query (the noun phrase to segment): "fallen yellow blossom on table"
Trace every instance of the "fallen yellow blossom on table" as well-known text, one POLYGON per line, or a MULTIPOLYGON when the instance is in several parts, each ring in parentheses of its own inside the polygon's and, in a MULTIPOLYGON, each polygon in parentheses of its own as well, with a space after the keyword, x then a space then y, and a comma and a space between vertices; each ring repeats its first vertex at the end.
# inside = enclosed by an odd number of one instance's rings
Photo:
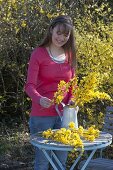
POLYGON ((99 137, 100 131, 97 129, 96 129, 94 125, 93 125, 87 129, 85 129, 81 126, 80 125, 78 129, 75 128, 75 126, 74 122, 70 122, 69 124, 69 128, 68 129, 64 128, 59 128, 61 129, 55 130, 49 129, 43 132, 42 135, 44 137, 48 139, 50 139, 57 142, 62 142, 60 143, 66 144, 72 146, 74 146, 74 148, 81 147, 83 150, 83 143, 81 138, 85 138, 84 139, 89 141, 92 142, 97 138, 99 137))

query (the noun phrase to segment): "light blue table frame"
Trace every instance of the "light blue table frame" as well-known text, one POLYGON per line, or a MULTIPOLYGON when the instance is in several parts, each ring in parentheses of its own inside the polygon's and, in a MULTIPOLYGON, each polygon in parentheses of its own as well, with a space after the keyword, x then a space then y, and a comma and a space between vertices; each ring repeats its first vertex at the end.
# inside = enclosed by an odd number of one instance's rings
MULTIPOLYGON (((30 141, 30 142, 33 146, 37 147, 42 150, 42 151, 54 169, 54 170, 58 170, 56 166, 52 160, 52 157, 54 157, 54 158, 59 166, 60 166, 61 170, 65 170, 64 169, 61 163, 57 157, 54 152, 54 150, 67 151, 71 151, 75 148, 74 147, 56 142, 49 140, 46 139, 40 136, 41 133, 37 133, 33 135, 32 134, 30 141), (47 150, 50 150, 51 152, 51 157, 48 153, 47 150)), ((94 142, 90 142, 85 140, 83 140, 84 147, 84 151, 86 151, 90 150, 91 152, 81 170, 85 170, 85 169, 95 153, 98 149, 104 148, 111 144, 112 142, 112 135, 108 133, 102 132, 101 131, 99 138, 97 138, 94 142)), ((78 150, 80 153, 77 158, 74 162, 70 169, 70 170, 74 170, 75 167, 80 159, 82 155, 82 151, 81 148, 77 148, 77 152, 78 150)))

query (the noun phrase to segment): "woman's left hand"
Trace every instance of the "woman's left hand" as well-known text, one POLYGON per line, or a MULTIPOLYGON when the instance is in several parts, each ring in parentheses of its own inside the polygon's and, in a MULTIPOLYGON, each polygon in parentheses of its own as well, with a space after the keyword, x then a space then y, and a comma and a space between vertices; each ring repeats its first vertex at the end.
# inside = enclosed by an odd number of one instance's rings
POLYGON ((71 105, 75 105, 75 103, 71 100, 69 100, 68 104, 71 105))
POLYGON ((52 102, 49 98, 45 97, 41 97, 40 100, 40 105, 45 108, 49 108, 52 104, 52 102))

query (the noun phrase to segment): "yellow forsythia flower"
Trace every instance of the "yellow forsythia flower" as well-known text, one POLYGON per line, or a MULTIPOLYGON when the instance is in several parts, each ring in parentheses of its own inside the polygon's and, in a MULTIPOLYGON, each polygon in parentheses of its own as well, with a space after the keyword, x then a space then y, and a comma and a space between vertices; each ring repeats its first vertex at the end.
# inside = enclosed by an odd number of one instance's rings
POLYGON ((99 74, 95 73, 97 72, 92 72, 87 75, 87 76, 82 78, 79 83, 79 86, 77 86, 78 82, 78 78, 76 77, 72 78, 69 82, 66 83, 66 82, 62 80, 58 85, 58 87, 57 91, 54 95, 54 103, 58 104, 62 102, 62 101, 65 96, 66 92, 68 92, 70 87, 72 90, 72 96, 71 100, 74 102, 74 106, 84 106, 85 103, 89 103, 94 101, 95 100, 110 100, 112 101, 111 97, 106 93, 104 92, 100 92, 99 89, 99 74))
POLYGON ((75 129, 75 125, 74 122, 70 122, 69 127, 69 129, 63 128, 61 128, 55 131, 53 131, 50 129, 47 130, 42 133, 42 136, 46 138, 50 139, 54 141, 63 143, 64 144, 74 146, 74 148, 81 147, 83 151, 83 143, 80 137, 85 138, 85 140, 87 140, 91 142, 95 140, 95 138, 99 137, 100 132, 97 128, 96 130, 94 125, 91 126, 87 129, 85 129, 81 126, 80 125, 78 129, 75 129))
POLYGON ((21 25, 22 27, 26 27, 27 23, 26 25, 26 21, 22 21, 21 25))
POLYGON ((75 127, 75 123, 74 122, 70 122, 69 124, 69 128, 74 128, 75 127))

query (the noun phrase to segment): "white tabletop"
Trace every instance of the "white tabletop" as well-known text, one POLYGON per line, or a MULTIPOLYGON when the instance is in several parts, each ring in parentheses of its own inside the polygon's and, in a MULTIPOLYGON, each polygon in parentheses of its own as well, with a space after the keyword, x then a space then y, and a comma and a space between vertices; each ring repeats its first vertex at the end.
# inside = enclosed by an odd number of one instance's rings
MULTIPOLYGON (((30 140, 31 144, 41 149, 51 150, 55 150, 70 151, 74 149, 74 147, 72 146, 63 144, 59 142, 57 142, 43 138, 41 135, 41 133, 37 133, 33 135, 32 135, 30 140)), ((88 150, 99 149, 107 146, 111 144, 112 142, 112 135, 108 133, 104 132, 101 132, 99 138, 96 138, 96 140, 92 142, 88 141, 87 141, 84 139, 82 139, 84 147, 84 150, 88 150)), ((77 150, 81 150, 81 148, 77 148, 77 150)))

